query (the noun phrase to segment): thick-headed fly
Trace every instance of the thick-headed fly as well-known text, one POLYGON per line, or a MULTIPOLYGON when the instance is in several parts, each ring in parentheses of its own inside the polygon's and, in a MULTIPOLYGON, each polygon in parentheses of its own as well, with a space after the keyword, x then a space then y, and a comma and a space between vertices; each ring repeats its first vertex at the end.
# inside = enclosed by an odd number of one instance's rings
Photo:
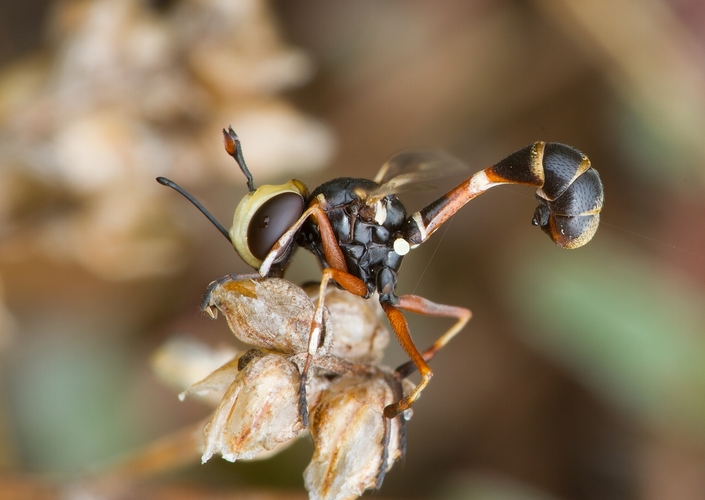
MULTIPOLYGON (((409 215, 395 193, 400 186, 423 171, 434 160, 404 153, 393 157, 382 169, 374 181, 360 178, 339 178, 326 182, 309 193, 304 184, 295 179, 278 186, 265 185, 256 189, 243 157, 240 142, 233 129, 223 130, 226 151, 234 158, 246 177, 249 192, 235 210, 232 229, 228 232, 193 199, 171 181, 158 177, 159 182, 177 189, 199 207, 229 240, 243 260, 258 271, 261 276, 282 276, 296 247, 303 247, 317 256, 323 269, 318 303, 310 331, 307 368, 322 341, 324 291, 331 280, 350 293, 367 298, 377 292, 382 307, 399 342, 411 360, 396 371, 403 378, 417 368, 422 380, 407 396, 385 408, 385 415, 391 418, 411 407, 433 375, 427 363, 470 319, 470 311, 464 308, 438 304, 416 295, 396 295, 397 276, 405 255, 412 249, 423 243, 447 220, 469 201, 496 185, 517 184, 535 187, 538 203, 532 223, 538 226, 559 246, 570 249, 585 245, 595 235, 604 198, 600 177, 586 156, 572 147, 558 143, 536 142, 518 150, 496 164, 476 173, 441 197, 419 211, 409 215), (456 323, 421 354, 414 344, 402 310, 427 315, 456 318, 456 323), (409 166, 413 166, 417 173, 409 173, 409 166)), ((301 377, 302 414, 306 419, 305 384, 307 367, 301 377)))

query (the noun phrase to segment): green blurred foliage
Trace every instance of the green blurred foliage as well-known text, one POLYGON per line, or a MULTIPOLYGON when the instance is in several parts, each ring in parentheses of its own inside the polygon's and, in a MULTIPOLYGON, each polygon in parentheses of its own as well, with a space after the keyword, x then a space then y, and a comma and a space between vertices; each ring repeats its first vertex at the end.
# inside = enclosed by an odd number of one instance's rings
POLYGON ((515 319, 516 330, 526 342, 560 362, 601 397, 646 425, 657 425, 702 443, 705 435, 705 339, 702 335, 705 323, 705 295, 699 283, 673 269, 667 268, 649 255, 614 238, 612 234, 599 234, 597 243, 571 254, 559 251, 532 253, 514 269, 507 294, 519 314, 515 319))

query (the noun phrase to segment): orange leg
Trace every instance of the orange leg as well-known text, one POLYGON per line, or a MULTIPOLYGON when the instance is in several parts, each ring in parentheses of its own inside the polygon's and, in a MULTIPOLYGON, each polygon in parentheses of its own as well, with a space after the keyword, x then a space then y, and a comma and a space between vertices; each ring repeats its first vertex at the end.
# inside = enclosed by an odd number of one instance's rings
POLYGON ((401 311, 391 304, 386 303, 382 303, 382 307, 401 346, 410 358, 412 363, 418 370, 422 378, 420 382, 408 396, 404 397, 396 403, 388 406, 384 409, 384 413, 387 418, 393 418, 410 407, 413 403, 419 397, 420 393, 430 380, 433 374, 431 370, 414 344, 411 338, 408 324, 401 311))
MULTIPOLYGON (((471 311, 465 308, 435 303, 427 299, 413 295, 404 295, 399 298, 398 307, 404 310, 420 314, 441 317, 448 317, 457 318, 457 322, 422 353, 423 359, 428 362, 434 357, 436 353, 448 343, 467 323, 471 319, 472 315, 471 311)), ((410 375, 413 371, 415 367, 412 362, 407 362, 396 369, 397 376, 404 378, 410 375)))
POLYGON ((308 427, 308 409, 305 386, 312 358, 321 344, 321 334, 323 326, 323 314, 326 290, 329 282, 332 279, 348 292, 363 297, 368 297, 367 287, 362 280, 348 273, 344 257, 336 238, 334 232, 321 203, 317 200, 313 200, 309 209, 304 213, 313 217, 319 229, 326 261, 330 267, 323 269, 317 305, 311 325, 308 347, 308 352, 305 364, 301 374, 299 393, 299 410, 304 427, 308 427))
POLYGON ((308 350, 309 355, 314 355, 321 343, 321 330, 323 326, 323 314, 325 294, 329 281, 332 279, 348 292, 361 297, 367 297, 367 287, 363 281, 347 272, 332 268, 327 268, 323 270, 318 300, 311 327, 309 339, 308 350))
POLYGON ((471 317, 471 312, 464 308, 439 304, 415 295, 402 295, 395 307, 390 304, 381 304, 388 318, 396 336, 400 344, 412 360, 397 369, 396 374, 402 379, 417 369, 422 379, 411 393, 394 404, 387 406, 384 411, 386 417, 392 418, 411 407, 430 380, 433 374, 427 363, 444 346, 461 330, 471 317), (435 342, 421 354, 415 346, 411 338, 407 322, 400 309, 427 315, 443 317, 453 317, 458 318, 457 322, 435 342))
POLYGON ((305 364, 301 373, 299 391, 299 412, 301 416, 304 427, 308 427, 308 408, 306 394, 306 384, 308 373, 312 358, 321 344, 321 334, 323 326, 323 313, 326 289, 329 281, 332 279, 350 293, 363 297, 367 296, 367 287, 363 281, 347 272, 332 268, 327 268, 323 270, 316 310, 311 324, 311 328, 309 338, 308 351, 305 364))
POLYGON ((315 210, 312 214, 314 221, 318 225, 326 261, 330 267, 341 271, 348 272, 347 265, 344 258, 343 253, 339 245, 331 224, 326 214, 322 205, 318 200, 314 200, 311 205, 315 210))
POLYGON ((309 206, 291 228, 286 231, 274 245, 262 263, 258 271, 261 276, 268 276, 273 263, 292 245, 297 233, 306 220, 310 217, 315 221, 319 228, 325 256, 327 261, 330 266, 347 272, 347 268, 342 251, 339 246, 331 225, 324 211, 325 207, 323 203, 318 199, 314 199, 309 206))

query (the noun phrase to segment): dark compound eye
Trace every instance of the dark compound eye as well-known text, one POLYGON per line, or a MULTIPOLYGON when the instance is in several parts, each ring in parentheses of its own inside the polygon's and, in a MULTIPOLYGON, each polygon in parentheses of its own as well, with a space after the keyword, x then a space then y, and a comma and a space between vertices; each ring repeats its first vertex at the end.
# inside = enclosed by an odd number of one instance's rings
POLYGON ((297 180, 293 179, 283 185, 263 185, 253 192, 248 193, 240 202, 233 217, 233 225, 229 233, 235 249, 245 262, 254 268, 258 269, 274 245, 286 231, 290 229, 303 214, 308 193, 307 187, 297 180))
POLYGON ((262 261, 282 235, 293 226, 300 216, 303 210, 304 200, 298 193, 286 192, 273 197, 260 206, 251 219, 247 231, 247 245, 252 255, 262 261))

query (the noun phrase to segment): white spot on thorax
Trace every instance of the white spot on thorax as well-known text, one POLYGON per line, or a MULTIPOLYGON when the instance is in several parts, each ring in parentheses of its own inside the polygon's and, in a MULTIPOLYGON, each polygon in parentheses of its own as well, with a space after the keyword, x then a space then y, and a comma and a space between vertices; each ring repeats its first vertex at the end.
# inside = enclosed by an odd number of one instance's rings
POLYGON ((393 246, 394 250, 397 254, 402 256, 407 254, 410 250, 410 246, 408 242, 401 238, 397 238, 394 242, 393 246))

